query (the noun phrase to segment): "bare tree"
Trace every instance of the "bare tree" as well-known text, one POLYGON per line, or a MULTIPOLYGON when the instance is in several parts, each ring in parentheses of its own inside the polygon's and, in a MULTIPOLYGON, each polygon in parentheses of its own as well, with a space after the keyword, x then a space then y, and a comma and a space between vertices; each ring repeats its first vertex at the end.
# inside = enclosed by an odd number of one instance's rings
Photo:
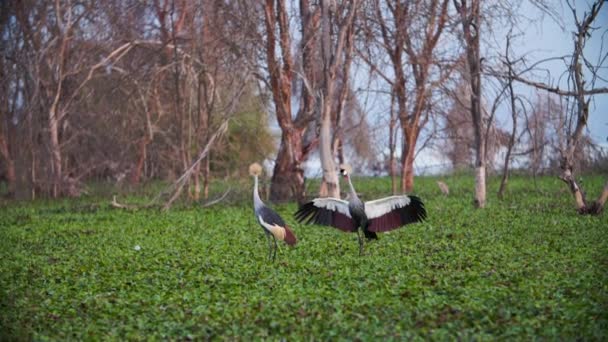
POLYGON ((268 70, 277 119, 282 132, 281 144, 274 169, 271 192, 271 200, 283 200, 303 191, 299 189, 298 185, 303 183, 303 179, 298 174, 299 165, 302 161, 300 151, 301 135, 303 131, 294 126, 291 116, 291 86, 293 74, 293 63, 291 53, 291 43, 288 18, 285 3, 281 1, 267 0, 265 4, 266 61, 268 65, 268 70), (281 63, 276 57, 276 39, 277 23, 278 21, 279 41, 281 52, 281 63), (290 186, 291 182, 296 182, 295 189, 290 186))
MULTIPOLYGON (((11 119, 15 114, 17 99, 19 92, 19 84, 21 83, 17 72, 9 73, 8 64, 4 61, 10 59, 17 60, 17 39, 11 29, 9 22, 11 9, 7 2, 0 3, 0 48, 6 55, 0 57, 0 77, 3 81, 0 85, 0 155, 4 169, 4 175, 8 184, 8 193, 9 197, 14 197, 17 184, 12 145, 15 125, 11 123, 11 119)), ((2 169, 0 167, 0 174, 2 169)))
POLYGON ((392 70, 391 75, 382 72, 380 66, 376 65, 369 54, 361 54, 365 61, 381 75, 382 79, 388 83, 395 101, 403 138, 401 162, 401 192, 413 192, 414 180, 413 164, 416 152, 416 144, 421 131, 429 121, 430 113, 429 102, 433 94, 433 90, 441 84, 441 80, 449 75, 451 68, 440 63, 437 57, 437 46, 446 25, 448 16, 448 0, 433 0, 431 1, 414 1, 410 2, 390 1, 385 4, 379 1, 373 2, 372 9, 373 13, 368 20, 371 32, 378 31, 379 39, 377 43, 388 56, 392 70))
POLYGON ((595 86, 598 71, 606 60, 606 56, 600 56, 597 65, 592 64, 585 55, 585 44, 597 29, 593 25, 606 1, 600 0, 595 0, 581 17, 578 16, 574 2, 567 1, 573 17, 576 28, 574 32, 573 52, 568 69, 568 82, 569 90, 539 82, 532 81, 520 76, 513 77, 518 81, 552 93, 572 99, 574 105, 570 107, 562 121, 566 134, 566 140, 560 142, 559 151, 561 158, 560 164, 561 172, 560 179, 566 183, 575 200, 577 211, 582 214, 598 214, 602 211, 608 195, 608 180, 598 200, 589 203, 575 178, 575 160, 584 136, 584 129, 587 124, 589 113, 589 105, 591 96, 598 94, 608 94, 608 88, 595 86), (585 76, 585 69, 592 75, 590 82, 585 76))
POLYGON ((511 32, 506 38, 505 57, 505 64, 508 70, 509 77, 506 82, 507 82, 508 96, 509 96, 512 125, 511 133, 509 137, 509 141, 507 145, 507 149, 504 160, 503 169, 503 173, 499 189, 497 195, 501 200, 507 185, 509 174, 509 165, 513 148, 515 144, 518 124, 517 120, 518 116, 516 105, 516 97, 513 86, 513 77, 514 73, 513 68, 513 62, 509 56, 509 52, 511 39, 511 32))
POLYGON ((340 3, 340 7, 330 5, 329 1, 321 0, 322 44, 323 76, 320 119, 321 119, 319 139, 321 163, 323 172, 323 181, 319 195, 340 198, 339 184, 333 155, 331 130, 332 122, 332 108, 342 108, 342 102, 345 97, 348 86, 348 67, 352 61, 350 51, 353 44, 354 27, 353 25, 356 13, 359 5, 359 1, 344 1, 340 3), (342 74, 342 91, 341 96, 336 97, 336 85, 338 77, 338 66, 342 66, 346 72, 342 74), (331 30, 333 24, 338 31, 336 37, 332 37, 331 30), (341 13, 345 14, 341 19, 341 13))
POLYGON ((15 21, 23 35, 22 45, 28 59, 13 61, 20 69, 25 70, 29 76, 26 80, 27 84, 23 87, 28 94, 22 107, 27 108, 28 116, 25 121, 31 124, 31 137, 35 136, 39 138, 30 140, 36 145, 32 150, 30 184, 32 188, 37 187, 55 197, 65 194, 68 187, 73 184, 70 170, 66 170, 70 163, 68 159, 64 159, 65 139, 71 135, 69 118, 75 111, 75 107, 90 94, 83 92, 87 84, 97 75, 98 71, 115 61, 121 59, 134 45, 124 42, 105 45, 83 39, 93 29, 96 7, 87 2, 82 4, 58 0, 52 3, 46 2, 14 3, 15 21), (43 127, 38 125, 43 122, 43 127))
MULTIPOLYGON (((280 145, 271 182, 270 198, 275 201, 296 198, 303 201, 304 193, 304 174, 302 164, 310 150, 310 146, 303 144, 303 138, 309 122, 313 119, 312 111, 300 110, 295 118, 292 117, 291 97, 292 93, 292 84, 294 76, 294 66, 292 52, 292 40, 290 34, 288 13, 285 1, 266 0, 264 7, 265 41, 265 55, 269 78, 269 87, 271 91, 278 123, 282 132, 280 145), (276 56, 278 50, 280 53, 280 57, 276 56), (278 49, 277 48, 277 33, 278 37, 278 49)), ((307 23, 303 23, 303 26, 313 29, 314 25, 307 23)), ((314 16, 308 16, 307 20, 314 20, 314 16)), ((307 32, 303 37, 311 37, 307 32)), ((304 2, 300 5, 305 6, 308 2, 304 2)), ((306 65, 302 68, 306 71, 306 65)))
POLYGON ((481 11, 480 0, 452 0, 460 17, 468 67, 467 79, 471 89, 470 100, 470 111, 473 123, 475 143, 475 203, 477 207, 484 208, 486 201, 486 141, 483 135, 483 119, 481 101, 482 96, 481 91, 481 67, 480 44, 481 16, 481 11))

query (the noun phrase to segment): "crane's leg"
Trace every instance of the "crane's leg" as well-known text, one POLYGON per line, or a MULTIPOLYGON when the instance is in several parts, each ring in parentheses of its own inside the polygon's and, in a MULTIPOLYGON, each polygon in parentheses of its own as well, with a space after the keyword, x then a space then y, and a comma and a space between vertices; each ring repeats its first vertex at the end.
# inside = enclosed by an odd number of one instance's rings
POLYGON ((268 259, 270 260, 272 256, 272 243, 270 239, 270 237, 268 233, 265 233, 266 238, 268 243, 269 252, 268 259))
POLYGON ((358 229, 357 228, 357 233, 359 244, 359 256, 362 256, 363 254, 363 240, 361 236, 360 230, 358 229))
POLYGON ((277 244, 276 239, 273 234, 274 246, 274 250, 273 259, 272 257, 273 262, 275 261, 276 257, 276 252, 278 248, 277 244))

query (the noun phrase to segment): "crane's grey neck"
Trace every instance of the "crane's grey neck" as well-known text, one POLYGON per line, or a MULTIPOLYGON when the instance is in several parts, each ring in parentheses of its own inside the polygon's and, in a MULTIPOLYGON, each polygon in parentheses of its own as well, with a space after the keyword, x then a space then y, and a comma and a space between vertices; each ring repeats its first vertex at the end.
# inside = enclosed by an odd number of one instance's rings
POLYGON ((359 199, 352 183, 350 175, 346 175, 348 176, 346 177, 348 182, 350 191, 349 194, 349 198, 354 201, 355 200, 359 200, 359 199))
POLYGON ((261 209, 264 205, 259 196, 258 189, 258 177, 256 176, 254 176, 254 183, 253 194, 254 210, 257 211, 261 209))

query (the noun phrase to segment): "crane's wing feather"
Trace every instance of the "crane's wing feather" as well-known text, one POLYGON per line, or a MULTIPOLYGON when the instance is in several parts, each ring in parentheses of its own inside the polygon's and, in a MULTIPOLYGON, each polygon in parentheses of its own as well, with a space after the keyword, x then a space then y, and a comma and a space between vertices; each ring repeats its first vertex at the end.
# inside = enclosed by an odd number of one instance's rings
POLYGON ((282 218, 273 210, 272 209, 265 206, 259 210, 259 213, 265 222, 272 225, 278 225, 282 227, 286 227, 286 224, 282 218))
POLYGON ((280 215, 270 208, 264 206, 259 210, 257 214, 261 216, 261 222, 262 226, 270 232, 281 240, 285 241, 289 245, 293 246, 297 243, 297 239, 294 234, 287 225, 280 215))
POLYGON ((426 210, 422 201, 418 197, 402 195, 403 196, 392 196, 385 198, 367 202, 365 204, 365 211, 369 221, 369 230, 375 232, 383 232, 395 229, 410 223, 420 222, 426 219, 426 210))
POLYGON ((317 198, 312 201, 304 204, 299 209, 294 215, 298 222, 305 222, 307 224, 316 224, 334 227, 346 232, 351 232, 356 230, 357 226, 355 222, 351 217, 347 201, 334 198, 317 198))

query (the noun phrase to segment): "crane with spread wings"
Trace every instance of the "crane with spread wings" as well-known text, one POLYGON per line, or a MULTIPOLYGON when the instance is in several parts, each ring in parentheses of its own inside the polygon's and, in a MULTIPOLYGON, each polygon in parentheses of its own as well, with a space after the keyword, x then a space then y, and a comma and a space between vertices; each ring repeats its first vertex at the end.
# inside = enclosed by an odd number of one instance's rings
POLYGON ((425 219, 427 214, 423 203, 420 198, 416 196, 400 195, 364 202, 360 200, 353 186, 350 176, 350 166, 341 164, 340 172, 349 184, 349 192, 348 201, 335 198, 316 198, 309 202, 302 205, 294 215, 298 222, 330 226, 346 232, 356 232, 359 240, 359 254, 363 255, 363 240, 360 233, 360 227, 367 240, 377 239, 377 233, 396 229, 411 223, 421 222, 425 219))

